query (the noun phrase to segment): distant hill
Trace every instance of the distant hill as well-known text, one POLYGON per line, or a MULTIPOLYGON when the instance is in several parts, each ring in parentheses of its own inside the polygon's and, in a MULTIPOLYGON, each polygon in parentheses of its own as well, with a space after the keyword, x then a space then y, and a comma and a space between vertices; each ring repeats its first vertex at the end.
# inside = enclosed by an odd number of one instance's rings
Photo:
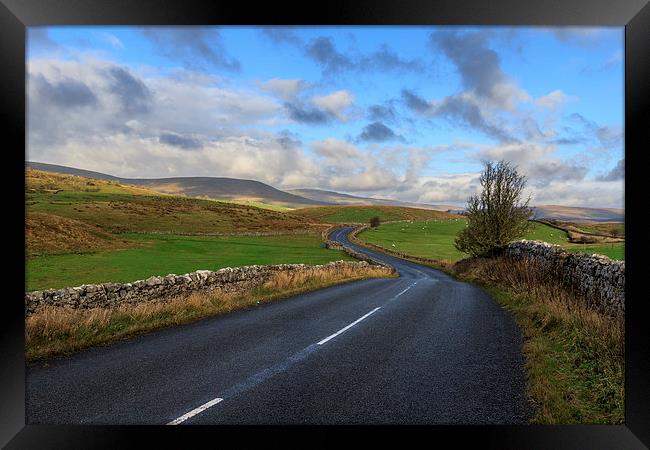
MULTIPOLYGON (((161 193, 246 203, 274 205, 290 208, 303 208, 317 206, 347 205, 352 206, 370 205, 375 206, 393 206, 457 212, 462 211, 462 206, 416 203, 385 199, 362 197, 319 189, 296 189, 283 191, 258 181, 220 177, 182 177, 149 179, 131 178, 122 178, 107 174, 76 168, 37 162, 26 162, 26 166, 35 169, 50 172, 74 175, 95 179, 115 181, 120 183, 139 186, 161 193)), ((608 208, 589 208, 554 205, 539 205, 533 208, 535 217, 585 223, 594 222, 624 222, 624 210, 608 208)))
POLYGON ((447 205, 427 204, 423 203, 407 202, 388 199, 381 199, 362 197, 330 191, 317 189, 289 189, 287 192, 317 201, 326 202, 331 204, 344 205, 368 205, 391 206, 395 206, 427 209, 441 211, 446 211, 450 209, 459 209, 459 206, 447 205))
POLYGON ((111 241, 105 234, 136 233, 177 234, 229 234, 318 233, 328 226, 326 223, 285 212, 274 211, 241 204, 180 196, 165 195, 141 186, 134 186, 115 180, 106 180, 27 168, 25 189, 29 234, 28 250, 52 252, 58 249, 68 251, 76 246, 80 248, 111 248, 122 244, 116 239, 111 241))
POLYGON ((26 162, 26 166, 35 169, 50 172, 74 175, 96 179, 116 181, 125 184, 141 186, 162 193, 192 197, 243 202, 256 202, 292 208, 297 208, 331 204, 326 202, 303 197, 276 189, 271 186, 258 181, 220 177, 182 177, 147 179, 135 178, 122 178, 107 174, 64 166, 35 162, 26 162))
POLYGON ((372 217, 377 217, 382 221, 411 220, 435 220, 458 219, 460 216, 437 210, 399 206, 369 205, 337 205, 335 206, 326 206, 305 208, 292 211, 292 214, 304 216, 314 221, 319 221, 333 223, 361 223, 368 224, 372 217))
POLYGON ((554 219, 573 222, 581 222, 585 223, 598 222, 624 222, 624 209, 602 208, 572 207, 557 205, 540 205, 533 208, 534 217, 541 219, 554 219))

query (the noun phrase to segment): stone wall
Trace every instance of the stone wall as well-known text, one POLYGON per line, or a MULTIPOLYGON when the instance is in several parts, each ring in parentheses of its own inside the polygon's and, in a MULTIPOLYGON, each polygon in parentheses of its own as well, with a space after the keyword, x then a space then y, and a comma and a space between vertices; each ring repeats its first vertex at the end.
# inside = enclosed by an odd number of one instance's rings
POLYGON ((506 255, 516 258, 525 258, 542 265, 548 270, 557 276, 560 280, 586 298, 594 306, 601 310, 611 314, 623 313, 625 308, 625 262, 611 259, 605 256, 573 253, 566 252, 562 247, 539 241, 520 240, 509 244, 506 250, 506 255))
POLYGON ((126 304, 135 304, 151 301, 163 301, 194 292, 208 292, 217 290, 221 292, 244 292, 262 285, 276 272, 304 272, 321 269, 343 267, 363 268, 370 264, 365 261, 354 262, 346 261, 337 261, 322 265, 312 266, 301 264, 257 265, 232 268, 224 268, 217 271, 201 270, 183 275, 154 276, 144 280, 140 280, 130 283, 107 283, 54 290, 35 291, 25 294, 25 305, 26 315, 30 315, 45 306, 51 306, 77 308, 92 308, 101 307, 108 308, 126 304))

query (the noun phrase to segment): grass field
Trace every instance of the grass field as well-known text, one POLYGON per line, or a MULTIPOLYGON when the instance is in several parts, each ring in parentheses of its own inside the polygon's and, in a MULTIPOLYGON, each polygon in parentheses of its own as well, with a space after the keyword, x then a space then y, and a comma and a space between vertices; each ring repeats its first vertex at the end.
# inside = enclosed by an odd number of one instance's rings
POLYGON ((215 270, 220 268, 259 264, 300 263, 315 265, 337 260, 354 260, 343 252, 324 248, 318 235, 261 236, 184 236, 141 234, 128 234, 120 236, 134 244, 135 248, 101 251, 89 254, 63 254, 38 256, 27 259, 26 291, 67 287, 106 282, 129 282, 155 275, 182 274, 200 269, 215 270))
POLYGON ((384 224, 376 228, 370 228, 357 235, 360 240, 375 244, 385 248, 403 252, 415 256, 456 261, 468 256, 454 248, 453 244, 456 234, 465 227, 465 221, 461 219, 439 220, 404 222, 384 224))
MULTIPOLYGON (((421 257, 457 261, 468 256, 455 249, 454 244, 455 235, 465 226, 465 219, 453 219, 451 220, 430 220, 384 224, 374 229, 368 229, 358 235, 358 239, 386 248, 421 257)), ((554 244, 561 245, 570 252, 583 253, 597 253, 605 255, 613 259, 624 260, 624 243, 604 244, 573 244, 568 242, 566 232, 535 222, 532 229, 525 238, 531 240, 539 240, 554 244)))
POLYGON ((314 207, 297 209, 291 212, 296 215, 301 215, 316 220, 332 223, 369 223, 370 219, 374 217, 379 217, 382 221, 405 220, 419 220, 451 218, 457 217, 448 213, 439 211, 416 208, 385 206, 323 206, 321 207, 314 207))

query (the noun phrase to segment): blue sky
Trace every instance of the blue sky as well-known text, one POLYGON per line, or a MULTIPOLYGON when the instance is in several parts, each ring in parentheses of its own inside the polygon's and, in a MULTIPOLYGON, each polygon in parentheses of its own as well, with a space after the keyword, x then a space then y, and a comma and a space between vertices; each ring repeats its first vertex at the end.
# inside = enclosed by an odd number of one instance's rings
POLYGON ((485 160, 507 159, 528 177, 532 203, 603 207, 623 207, 623 28, 447 27, 372 27, 53 27, 28 29, 28 158, 131 177, 220 176, 255 179, 283 189, 310 187, 384 198, 459 205, 478 188, 477 178, 485 160))

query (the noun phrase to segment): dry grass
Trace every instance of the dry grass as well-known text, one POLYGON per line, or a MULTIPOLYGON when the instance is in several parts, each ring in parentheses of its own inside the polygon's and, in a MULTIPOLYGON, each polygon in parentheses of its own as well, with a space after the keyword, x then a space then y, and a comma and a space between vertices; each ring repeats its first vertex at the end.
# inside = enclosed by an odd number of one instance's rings
POLYGON ((275 274, 260 287, 251 291, 234 294, 215 291, 194 293, 187 296, 175 298, 165 302, 149 302, 136 305, 126 305, 115 308, 76 309, 56 307, 48 307, 26 318, 26 358, 31 362, 78 351, 92 346, 106 344, 142 333, 165 327, 183 324, 202 318, 230 312, 239 309, 284 298, 304 292, 340 283, 368 278, 394 276, 388 269, 376 266, 371 266, 364 268, 335 267, 327 268, 313 268, 308 271, 294 274, 279 272, 275 274))
POLYGON ((562 287, 555 276, 532 262, 501 257, 488 259, 467 259, 456 264, 455 272, 458 277, 483 284, 497 300, 513 313, 524 335, 524 351, 527 366, 529 395, 536 408, 535 422, 546 424, 600 423, 611 424, 624 423, 624 317, 611 317, 590 308, 588 300, 562 287))
POLYGON ((139 195, 155 195, 159 193, 150 189, 128 185, 124 185, 115 181, 94 179, 73 175, 63 174, 43 171, 30 168, 26 168, 26 186, 27 192, 34 193, 55 193, 59 191, 91 192, 114 193, 119 193, 139 195))
POLYGON ((45 213, 29 212, 26 217, 25 230, 27 255, 32 256, 43 254, 90 252, 100 250, 109 250, 133 247, 136 243, 126 241, 116 236, 106 232, 96 227, 79 221, 45 213))

